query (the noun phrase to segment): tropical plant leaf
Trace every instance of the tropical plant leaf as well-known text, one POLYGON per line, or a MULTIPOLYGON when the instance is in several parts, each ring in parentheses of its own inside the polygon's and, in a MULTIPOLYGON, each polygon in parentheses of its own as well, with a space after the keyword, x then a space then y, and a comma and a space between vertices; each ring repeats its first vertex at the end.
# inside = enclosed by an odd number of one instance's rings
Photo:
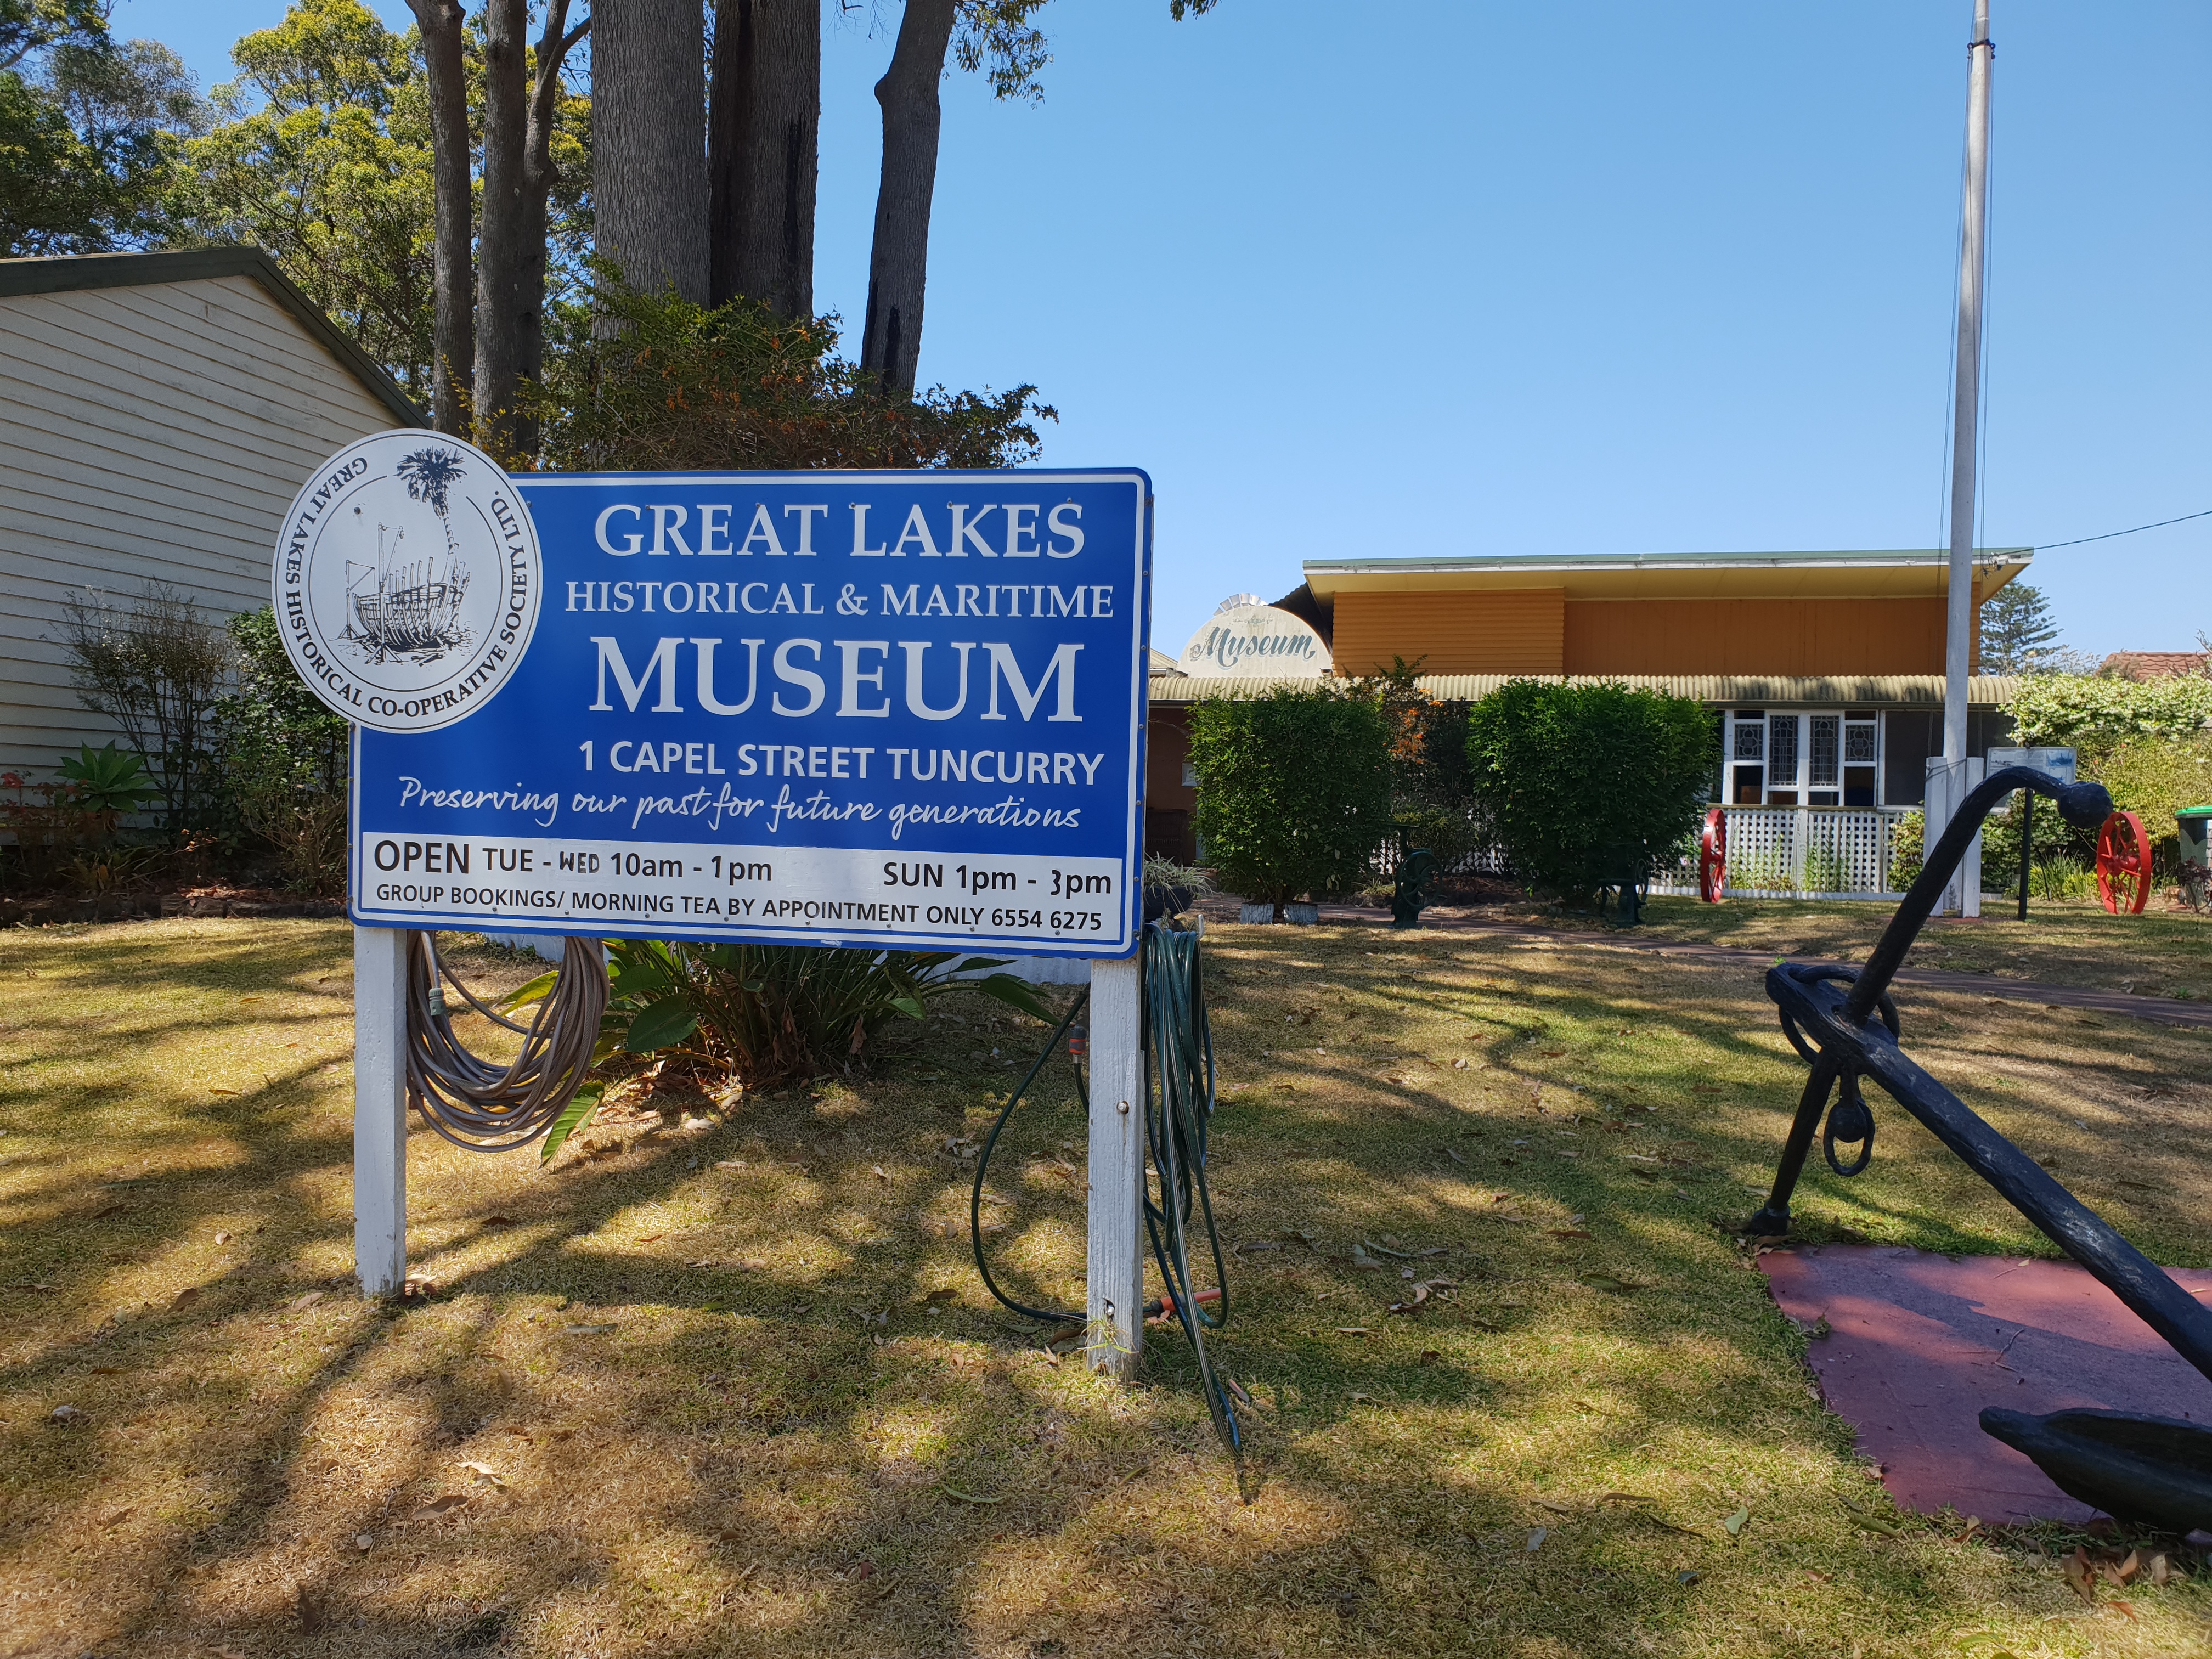
POLYGON ((631 1023, 623 1045, 631 1052, 643 1054, 678 1042, 691 1035, 699 1027, 699 1017, 687 998, 679 993, 654 1001, 640 1011, 631 1023))
POLYGON ((510 1012, 516 1008, 542 1000, 549 994, 558 978, 558 969, 542 974, 500 1000, 496 1006, 502 1011, 510 1012))
POLYGON ((1013 975, 994 973, 973 984, 977 990, 1038 1019, 1049 1023, 1054 1017, 1033 987, 1013 975))
POLYGON ((587 1123, 603 1097, 605 1085, 596 1081, 585 1084, 556 1118, 541 1144, 540 1153, 541 1164, 550 1162, 571 1135, 587 1123))

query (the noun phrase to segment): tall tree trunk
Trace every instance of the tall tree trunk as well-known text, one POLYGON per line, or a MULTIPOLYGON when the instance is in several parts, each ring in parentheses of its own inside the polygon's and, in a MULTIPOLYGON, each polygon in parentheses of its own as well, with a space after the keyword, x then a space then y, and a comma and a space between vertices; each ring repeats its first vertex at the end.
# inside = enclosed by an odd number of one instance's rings
POLYGON ((820 7, 817 0, 716 0, 708 144, 710 295, 717 306, 740 294, 759 300, 785 317, 811 318, 821 82, 820 7))
POLYGON ((471 149, 461 0, 407 0, 420 27, 426 68, 431 128, 434 197, 434 312, 431 421, 438 431, 467 436, 466 405, 473 366, 471 149))
POLYGON ((929 226, 940 131, 939 85, 956 11, 956 0, 908 0, 890 65, 874 89, 883 112, 882 163, 861 355, 862 369, 878 374, 884 392, 910 394, 915 386, 923 315, 929 226))
MULTIPOLYGON (((588 17, 571 29, 565 28, 569 0, 548 0, 544 27, 534 51, 534 72, 523 157, 522 219, 516 295, 517 335, 516 369, 519 378, 536 381, 543 370, 549 195, 561 179, 551 159, 551 142, 566 58, 591 27, 588 17)), ((534 416, 519 411, 513 424, 512 442, 517 455, 535 456, 540 428, 534 416)))
POLYGON ((594 118, 593 188, 598 248, 617 264, 627 286, 638 293, 672 289, 683 299, 704 304, 708 298, 704 137, 704 34, 702 0, 599 0, 595 9, 593 70, 594 118))
POLYGON ((488 0, 483 15, 483 186, 477 261, 476 354, 473 382, 474 428, 477 442, 502 461, 514 453, 514 420, 520 353, 519 308, 524 239, 527 230, 526 208, 528 0, 488 0))

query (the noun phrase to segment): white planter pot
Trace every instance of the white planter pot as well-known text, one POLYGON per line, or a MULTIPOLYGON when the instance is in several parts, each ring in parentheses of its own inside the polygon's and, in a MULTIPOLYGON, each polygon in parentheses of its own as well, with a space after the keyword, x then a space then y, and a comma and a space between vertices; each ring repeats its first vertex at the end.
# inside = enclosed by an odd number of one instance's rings
POLYGON ((1257 904, 1247 903, 1241 906, 1239 915, 1240 922, 1250 924, 1272 924, 1275 921, 1274 907, 1271 904, 1262 903, 1257 904))
POLYGON ((1291 924, 1308 926, 1317 925, 1320 920, 1318 904, 1308 902, 1294 902, 1285 905, 1286 920, 1291 924))

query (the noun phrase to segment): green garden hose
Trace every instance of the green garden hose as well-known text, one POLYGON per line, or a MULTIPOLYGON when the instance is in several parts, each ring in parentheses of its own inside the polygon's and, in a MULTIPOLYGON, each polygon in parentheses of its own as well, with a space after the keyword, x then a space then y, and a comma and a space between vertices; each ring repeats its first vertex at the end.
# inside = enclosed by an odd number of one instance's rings
MULTIPOLYGON (((1206 1126, 1214 1102, 1215 1074, 1197 931, 1153 921, 1144 928, 1141 958, 1146 1146, 1158 1196, 1148 1178, 1144 1198, 1144 1218, 1166 1294, 1144 1309, 1146 1318, 1171 1311, 1181 1322, 1196 1358, 1200 1380, 1217 1433, 1234 1455, 1242 1442, 1224 1385, 1214 1371, 1204 1334, 1225 1324, 1229 1311, 1225 1265, 1206 1182, 1206 1126), (1213 1267, 1213 1288, 1196 1288, 1190 1267, 1190 1231, 1194 1212, 1202 1223, 1213 1267)), ((971 1249, 980 1275, 994 1298, 1019 1315, 1047 1323, 1085 1326, 1081 1312, 1032 1307, 1005 1293, 991 1273, 983 1252, 981 1212, 990 1158, 1013 1111, 1067 1036, 1089 996, 1079 994, 997 1115, 980 1151, 971 1198, 971 1249)), ((1089 1096, 1079 1066, 1075 1082, 1088 1115, 1089 1096)))

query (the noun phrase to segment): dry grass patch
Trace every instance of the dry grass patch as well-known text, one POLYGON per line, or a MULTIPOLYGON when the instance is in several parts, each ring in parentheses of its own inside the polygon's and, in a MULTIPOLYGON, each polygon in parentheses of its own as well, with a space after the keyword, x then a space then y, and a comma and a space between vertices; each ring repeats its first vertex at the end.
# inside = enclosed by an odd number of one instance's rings
MULTIPOLYGON (((983 1296, 964 1255, 965 1164, 945 1145, 981 1127, 1042 1033, 975 997, 888 1046, 873 1075, 736 1103, 725 1118, 682 1099, 614 1114, 550 1169, 411 1136, 412 1261, 436 1292, 380 1308, 349 1293, 347 933, 327 923, 179 922, 0 934, 0 1650, 81 1654, 1045 1655, 2151 1655, 2195 1650, 2212 1605, 2193 1578, 2129 1592, 2133 1614, 2086 1613, 2047 1556, 2056 1528, 1990 1539, 1895 1515, 1810 1391, 1801 1343, 1717 1222, 1756 1208, 1802 1076, 1751 974, 1554 948, 1531 938, 1219 927, 1208 941, 1224 1085, 1214 1170, 1237 1300, 1221 1355, 1253 1395, 1249 1505, 1212 1441, 1179 1337, 1156 1331, 1139 1386, 1116 1389, 1052 1357, 983 1296), (1456 1282, 1405 1316, 1406 1274, 1456 1282)), ((2168 1261, 2207 1261, 2203 1036, 2116 1020, 2087 1035, 2030 1007, 1907 993, 1906 1038, 1932 1067, 2168 1261)), ((1899 1114, 1878 1105, 1883 1139, 1869 1176, 1807 1182, 1807 1224, 1946 1249, 2040 1250, 2039 1240, 1899 1114)), ((1039 1297, 1080 1297, 1083 1126, 1062 1073, 994 1164, 992 1245, 1014 1285, 1039 1297)))

